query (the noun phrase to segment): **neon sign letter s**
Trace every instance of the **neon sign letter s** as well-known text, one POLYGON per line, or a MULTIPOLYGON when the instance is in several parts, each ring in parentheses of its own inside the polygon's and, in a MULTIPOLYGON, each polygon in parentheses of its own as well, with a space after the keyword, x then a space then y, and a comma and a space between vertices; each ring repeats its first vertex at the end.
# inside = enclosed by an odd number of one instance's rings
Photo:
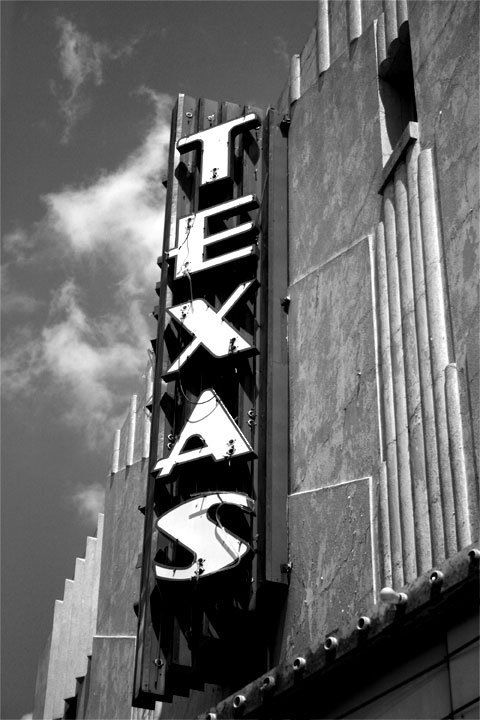
POLYGON ((209 518, 208 511, 216 505, 220 506, 224 504, 233 505, 247 512, 254 512, 255 502, 243 493, 220 491, 207 493, 193 498, 175 507, 159 518, 156 524, 159 530, 188 549, 194 556, 192 564, 186 568, 174 568, 155 563, 155 573, 157 578, 167 580, 190 580, 196 577, 204 577, 235 566, 250 549, 248 543, 236 536, 221 525, 217 515, 218 525, 209 518))

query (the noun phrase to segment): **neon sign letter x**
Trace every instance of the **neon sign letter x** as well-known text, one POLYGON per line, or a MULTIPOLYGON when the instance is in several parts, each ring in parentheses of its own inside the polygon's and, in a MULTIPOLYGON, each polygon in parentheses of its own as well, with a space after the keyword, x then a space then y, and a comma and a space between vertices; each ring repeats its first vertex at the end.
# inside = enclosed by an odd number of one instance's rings
POLYGON ((215 357, 224 357, 230 354, 242 352, 250 350, 256 352, 254 348, 225 320, 225 316, 256 281, 252 280, 240 284, 217 312, 205 299, 196 299, 191 302, 169 308, 167 312, 188 330, 195 337, 192 341, 182 352, 163 376, 165 380, 169 381, 175 376, 201 344, 215 357))

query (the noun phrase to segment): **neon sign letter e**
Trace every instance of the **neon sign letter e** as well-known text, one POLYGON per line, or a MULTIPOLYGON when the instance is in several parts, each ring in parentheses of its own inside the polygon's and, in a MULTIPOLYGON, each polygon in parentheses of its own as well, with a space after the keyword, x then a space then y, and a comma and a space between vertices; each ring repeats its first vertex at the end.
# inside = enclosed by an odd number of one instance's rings
POLYGON ((205 233, 205 224, 209 217, 220 215, 231 215, 238 214, 244 210, 258 206, 257 197, 251 194, 212 207, 179 219, 177 247, 169 251, 169 258, 175 258, 175 279, 245 257, 250 256, 256 252, 256 244, 246 246, 209 259, 204 257, 205 249, 212 244, 238 236, 253 230, 255 226, 253 221, 244 222, 239 225, 208 236, 205 233))

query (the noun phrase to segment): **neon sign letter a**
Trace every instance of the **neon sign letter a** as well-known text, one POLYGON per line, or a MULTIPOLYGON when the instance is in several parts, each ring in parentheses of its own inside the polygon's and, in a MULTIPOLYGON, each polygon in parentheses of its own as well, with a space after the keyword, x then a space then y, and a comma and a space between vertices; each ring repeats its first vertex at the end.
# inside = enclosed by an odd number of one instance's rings
POLYGON ((216 461, 231 459, 241 455, 249 457, 256 457, 252 448, 220 399, 213 389, 207 389, 200 395, 190 417, 183 428, 169 455, 163 458, 159 459, 154 469, 158 473, 158 477, 169 476, 176 465, 194 461, 204 457, 212 457, 216 461), (199 438, 204 443, 203 447, 181 452, 190 438, 199 438))

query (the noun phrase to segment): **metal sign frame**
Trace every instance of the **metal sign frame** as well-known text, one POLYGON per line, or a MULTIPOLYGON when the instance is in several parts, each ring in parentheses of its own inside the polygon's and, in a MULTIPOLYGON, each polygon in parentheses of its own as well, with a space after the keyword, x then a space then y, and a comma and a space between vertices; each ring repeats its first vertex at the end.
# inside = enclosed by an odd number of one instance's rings
MULTIPOLYGON (((174 694, 187 694, 192 687, 201 688, 204 682, 222 682, 226 673, 248 676, 265 670, 272 644, 268 616, 289 583, 286 529, 286 497, 288 489, 288 376, 285 302, 288 278, 287 139, 281 119, 272 109, 266 114, 259 110, 180 95, 173 113, 171 135, 163 252, 159 260, 161 279, 157 287, 159 301, 148 485, 147 489, 133 705, 153 708, 155 699, 171 700, 174 694), (156 581, 154 563, 188 565, 180 547, 158 532, 157 520, 197 494, 217 491, 244 493, 256 504, 256 514, 240 529, 254 548, 226 571, 190 581, 156 581), (167 458, 205 387, 214 389, 253 451, 249 460, 227 450, 223 461, 215 463, 197 452, 197 460, 172 469, 167 479, 158 477, 157 464, 167 458), (171 318, 180 306, 193 310, 200 301, 220 315, 242 283, 250 285, 241 302, 230 304, 228 323, 251 351, 215 355, 192 335, 192 329, 171 318), (218 131, 218 137, 228 135, 228 165, 231 177, 212 178, 201 184, 207 144, 198 142, 198 132, 230 123, 235 132, 218 131), (200 269, 178 265, 179 251, 186 229, 191 232, 200 215, 199 237, 204 246, 200 269), (252 643, 256 643, 257 664, 244 662, 243 655, 252 656, 252 643), (231 643, 236 641, 237 663, 229 666, 231 643), (209 237, 218 238, 212 255, 204 262, 210 248, 209 237), (175 369, 175 363, 183 353, 189 358, 175 369), (238 214, 215 212, 222 206, 238 214), (253 119, 247 123, 235 122, 245 116, 253 119)), ((184 450, 195 457, 195 446, 184 450)))

